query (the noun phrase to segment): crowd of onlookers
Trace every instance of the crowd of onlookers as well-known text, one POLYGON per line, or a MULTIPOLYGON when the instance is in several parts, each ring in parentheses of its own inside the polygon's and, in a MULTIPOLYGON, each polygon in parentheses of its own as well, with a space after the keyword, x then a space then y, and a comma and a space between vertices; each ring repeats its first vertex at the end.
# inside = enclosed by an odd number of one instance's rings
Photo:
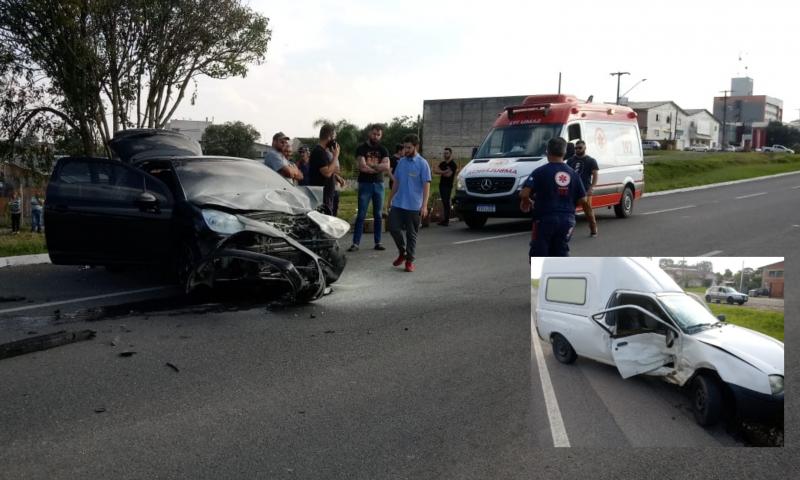
MULTIPOLYGON (((367 128, 367 139, 357 147, 355 152, 358 181, 358 208, 349 252, 358 252, 368 210, 371 204, 373 216, 374 250, 386 250, 382 243, 383 217, 388 216, 388 228, 398 249, 398 256, 392 265, 399 266, 405 262, 405 271, 414 271, 416 238, 421 221, 427 217, 431 177, 431 169, 427 161, 418 152, 419 140, 416 135, 407 135, 402 144, 395 145, 392 155, 381 143, 384 128, 378 123, 367 128), (390 190, 384 206, 384 180, 388 177, 390 190)), ((323 205, 329 214, 337 216, 339 193, 345 182, 341 175, 340 157, 341 147, 336 141, 336 133, 334 125, 326 124, 321 127, 317 144, 311 148, 300 146, 298 159, 293 162, 290 138, 282 132, 276 133, 264 156, 264 163, 294 184, 323 187, 323 205)), ((446 227, 449 223, 452 191, 458 168, 452 157, 452 150, 447 147, 443 153, 444 161, 433 168, 433 173, 441 175, 439 191, 443 207, 444 219, 438 224, 446 227)))
MULTIPOLYGON (((21 227, 23 210, 23 199, 19 190, 16 189, 11 192, 11 196, 8 201, 5 208, 11 222, 11 234, 14 235, 19 233, 21 227)), ((43 213, 44 202, 40 193, 36 191, 31 193, 30 197, 27 201, 30 206, 30 214, 31 232, 42 233, 44 216, 43 213)))

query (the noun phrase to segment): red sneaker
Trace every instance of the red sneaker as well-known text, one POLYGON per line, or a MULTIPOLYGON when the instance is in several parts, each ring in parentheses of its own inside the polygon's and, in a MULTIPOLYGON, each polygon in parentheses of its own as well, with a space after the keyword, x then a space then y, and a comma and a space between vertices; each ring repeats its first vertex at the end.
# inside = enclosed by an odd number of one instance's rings
POLYGON ((406 261, 405 264, 405 271, 408 272, 413 272, 415 269, 415 267, 412 261, 406 261))
POLYGON ((405 255, 401 254, 392 262, 393 267, 394 266, 398 266, 402 264, 405 260, 405 255))

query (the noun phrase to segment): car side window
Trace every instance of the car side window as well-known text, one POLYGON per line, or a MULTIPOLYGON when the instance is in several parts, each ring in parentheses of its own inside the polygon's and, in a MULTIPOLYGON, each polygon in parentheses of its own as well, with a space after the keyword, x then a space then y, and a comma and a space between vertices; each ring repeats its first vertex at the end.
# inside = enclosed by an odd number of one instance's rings
POLYGON ((66 184, 88 184, 92 182, 88 162, 84 161, 70 161, 61 168, 59 173, 58 180, 66 184))
MULTIPOLYGON (((665 335, 667 330, 665 325, 641 311, 635 308, 625 308, 616 312, 616 336, 623 336, 651 332, 665 335)), ((632 305, 637 306, 654 315, 664 321, 668 321, 668 319, 663 311, 657 303, 649 297, 640 295, 630 294, 619 294, 616 302, 617 306, 628 305, 632 305)))

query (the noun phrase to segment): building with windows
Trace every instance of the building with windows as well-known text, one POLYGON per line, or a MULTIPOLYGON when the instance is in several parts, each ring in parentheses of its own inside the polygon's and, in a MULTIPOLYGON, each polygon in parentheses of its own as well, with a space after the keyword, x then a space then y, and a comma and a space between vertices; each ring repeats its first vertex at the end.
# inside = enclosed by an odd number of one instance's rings
POLYGON ((782 100, 765 95, 753 95, 753 81, 750 77, 731 78, 731 96, 714 96, 713 115, 724 123, 723 141, 728 144, 733 144, 748 149, 763 147, 766 140, 766 127, 770 121, 782 122, 783 104, 782 100))
POLYGON ((716 151, 720 146, 721 122, 716 118, 706 109, 687 109, 686 112, 689 116, 688 139, 690 145, 704 145, 716 151))
POLYGON ((770 298, 784 298, 784 262, 783 261, 765 266, 761 268, 762 272, 762 288, 768 289, 770 298))
POLYGON ((640 131, 641 140, 654 140, 662 142, 673 142, 676 149, 683 149, 691 145, 689 137, 689 114, 673 101, 650 101, 646 102, 629 102, 628 106, 636 112, 640 131))

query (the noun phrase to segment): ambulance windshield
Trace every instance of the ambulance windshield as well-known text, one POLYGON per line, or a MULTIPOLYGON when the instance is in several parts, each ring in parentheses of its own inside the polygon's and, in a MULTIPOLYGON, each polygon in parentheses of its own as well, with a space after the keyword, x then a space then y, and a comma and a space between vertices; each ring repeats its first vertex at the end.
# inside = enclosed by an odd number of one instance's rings
POLYGON ((523 125, 514 125, 494 128, 489 134, 474 158, 538 157, 545 156, 546 145, 549 140, 561 134, 563 125, 559 124, 527 124, 523 125))

